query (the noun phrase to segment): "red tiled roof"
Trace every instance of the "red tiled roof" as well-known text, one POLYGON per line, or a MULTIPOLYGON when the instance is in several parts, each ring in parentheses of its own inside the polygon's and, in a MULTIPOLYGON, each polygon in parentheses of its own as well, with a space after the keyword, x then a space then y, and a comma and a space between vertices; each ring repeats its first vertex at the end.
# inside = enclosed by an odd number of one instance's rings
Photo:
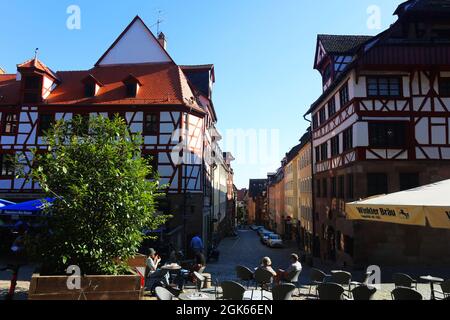
POLYGON ((16 80, 16 74, 0 74, 0 105, 15 105, 19 103, 20 82, 16 80))
POLYGON ((178 66, 172 63, 160 63, 156 64, 109 66, 97 67, 84 71, 68 71, 56 72, 61 82, 45 101, 48 104, 105 104, 151 104, 172 105, 179 104, 188 105, 199 111, 203 111, 196 103, 192 103, 194 95, 184 75, 178 66), (83 81, 88 75, 92 75, 96 79, 103 84, 96 97, 88 98, 84 97, 84 88, 83 81), (126 98, 126 88, 122 81, 131 74, 137 78, 142 85, 136 97, 132 98, 126 98))
MULTIPOLYGON (((143 65, 130 65, 95 67, 89 70, 77 71, 60 71, 55 74, 59 80, 58 85, 42 104, 55 105, 184 105, 202 113, 206 112, 197 104, 192 88, 180 67, 172 63, 156 63, 143 65), (85 97, 84 81, 90 75, 102 84, 96 97, 85 97), (126 98, 126 88, 123 82, 131 74, 139 81, 141 85, 136 97, 126 98)), ((0 96, 4 96, 0 101, 0 105, 19 104, 20 82, 15 80, 15 75, 0 75, 0 96)))
POLYGON ((39 60, 36 58, 29 60, 21 64, 17 65, 18 68, 36 68, 36 69, 48 74, 49 75, 56 79, 58 79, 55 73, 49 68, 39 60))

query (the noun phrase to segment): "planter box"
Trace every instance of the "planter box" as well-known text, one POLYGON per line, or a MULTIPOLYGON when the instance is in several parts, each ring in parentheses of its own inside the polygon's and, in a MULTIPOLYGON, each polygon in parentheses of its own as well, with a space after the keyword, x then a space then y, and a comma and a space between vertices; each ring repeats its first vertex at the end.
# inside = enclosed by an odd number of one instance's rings
POLYGON ((131 268, 145 268, 146 266, 147 256, 139 254, 133 258, 129 259, 127 263, 131 268))
POLYGON ((141 288, 141 277, 137 274, 113 276, 106 275, 92 276, 87 276, 81 277, 81 290, 69 290, 67 286, 68 276, 41 276, 38 274, 33 274, 30 285, 28 300, 33 300, 140 300, 144 291, 141 288))

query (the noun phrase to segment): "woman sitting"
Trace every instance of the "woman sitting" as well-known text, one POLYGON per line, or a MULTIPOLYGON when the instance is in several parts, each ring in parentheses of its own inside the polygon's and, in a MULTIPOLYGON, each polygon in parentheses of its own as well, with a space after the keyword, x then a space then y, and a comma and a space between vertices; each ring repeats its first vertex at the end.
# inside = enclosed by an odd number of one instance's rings
POLYGON ((148 280, 147 287, 152 291, 160 284, 167 286, 169 285, 169 276, 168 272, 160 269, 158 267, 161 261, 161 259, 154 249, 152 247, 149 251, 149 255, 146 262, 147 266, 147 278, 148 280))

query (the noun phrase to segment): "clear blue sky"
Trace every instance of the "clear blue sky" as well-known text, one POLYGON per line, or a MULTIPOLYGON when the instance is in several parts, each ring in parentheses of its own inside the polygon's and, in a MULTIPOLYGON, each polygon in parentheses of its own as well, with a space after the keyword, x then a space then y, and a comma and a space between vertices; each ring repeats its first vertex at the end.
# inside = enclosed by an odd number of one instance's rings
POLYGON ((235 181, 239 188, 248 186, 248 178, 265 178, 266 171, 274 171, 285 153, 296 144, 307 126, 302 117, 306 109, 321 93, 321 81, 318 73, 312 69, 317 33, 344 34, 375 34, 382 31, 368 28, 367 23, 369 16, 367 9, 372 5, 377 5, 381 10, 381 27, 385 30, 396 18, 391 15, 401 0, 216 0, 129 0, 125 1, 49 0, 16 0, 12 1, 0 0, 0 37, 1 41, 0 66, 13 73, 17 64, 31 58, 36 47, 40 47, 40 58, 53 70, 70 70, 90 68, 133 18, 138 13, 150 27, 156 22, 160 9, 164 20, 162 28, 168 39, 168 50, 178 64, 193 64, 214 63, 216 68, 216 84, 214 94, 214 101, 219 120, 218 127, 224 135, 228 129, 279 129, 279 146, 270 151, 275 159, 274 163, 258 164, 241 161, 243 157, 235 153, 238 163, 234 165, 236 174, 235 181), (66 29, 67 7, 74 4, 81 8, 81 30, 66 29))

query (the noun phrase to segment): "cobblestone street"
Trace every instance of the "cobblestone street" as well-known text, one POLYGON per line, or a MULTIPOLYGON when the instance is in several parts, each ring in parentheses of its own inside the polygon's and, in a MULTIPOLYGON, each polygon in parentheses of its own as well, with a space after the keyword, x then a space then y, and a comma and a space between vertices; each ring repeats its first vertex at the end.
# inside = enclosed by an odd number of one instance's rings
MULTIPOLYGON (((243 265, 252 269, 259 266, 262 258, 266 256, 271 257, 274 270, 287 268, 289 261, 289 257, 291 253, 298 253, 294 243, 288 244, 284 249, 273 249, 262 245, 256 232, 249 230, 240 230, 238 238, 227 238, 222 241, 219 247, 220 253, 220 259, 218 263, 212 263, 208 265, 206 272, 210 273, 214 281, 236 280, 235 267, 238 265, 243 265)), ((436 269, 399 267, 397 268, 383 268, 382 273, 382 284, 375 296, 375 300, 391 300, 391 292, 394 288, 392 281, 392 274, 399 272, 403 272, 408 273, 417 279, 422 275, 429 274, 437 275, 446 278, 450 277, 450 271, 442 268, 436 269)), ((299 281, 300 285, 307 285, 309 282, 309 274, 311 268, 304 264, 299 281)), ((423 283, 418 283, 418 291, 423 295, 424 299, 430 299, 430 288, 429 284, 423 283)), ((347 270, 352 273, 354 281, 362 281, 364 271, 347 270)), ((317 265, 315 266, 329 274, 331 270, 336 269, 330 266, 325 266, 317 265)), ((300 292, 305 295, 294 299, 301 300, 306 299, 307 288, 303 288, 300 292)))
MULTIPOLYGON (((210 263, 207 267, 206 272, 211 273, 214 280, 228 280, 236 278, 235 269, 236 265, 243 265, 253 270, 261 264, 261 259, 266 256, 271 258, 274 270, 288 268, 290 254, 298 252, 293 243, 291 245, 287 244, 284 248, 270 248, 262 244, 259 239, 257 233, 251 230, 239 230, 239 237, 235 238, 227 238, 221 241, 219 249, 220 251, 220 258, 218 263, 210 263)), ((301 276, 306 276, 305 281, 308 273, 306 269, 301 276)))
MULTIPOLYGON (((294 243, 287 243, 285 247, 280 249, 269 248, 261 243, 256 232, 249 230, 239 230, 239 236, 235 238, 226 238, 221 242, 219 247, 220 253, 220 258, 218 262, 213 262, 209 263, 205 272, 210 273, 214 281, 236 280, 235 267, 238 265, 242 265, 252 269, 260 265, 261 259, 266 256, 271 257, 274 270, 287 268, 289 261, 289 257, 291 253, 298 253, 294 243)), ((391 291, 395 288, 391 282, 392 274, 396 272, 404 272, 410 274, 417 280, 421 275, 431 274, 446 278, 450 278, 450 271, 446 269, 433 269, 406 267, 400 267, 396 268, 384 268, 382 271, 382 284, 375 297, 376 300, 391 300, 391 291)), ((35 266, 26 266, 21 269, 15 297, 16 300, 26 300, 29 287, 29 282, 35 266)), ((0 272, 0 300, 5 296, 9 287, 10 272, 0 272)), ((299 284, 306 286, 309 282, 310 267, 303 264, 303 269, 300 277, 299 284)), ((418 283, 418 291, 423 295, 424 299, 430 299, 430 286, 425 283, 418 283)), ((363 273, 362 271, 357 271, 349 270, 353 276, 353 280, 361 281, 363 273)), ((293 298, 295 300, 303 300, 307 299, 308 288, 304 286, 301 290, 302 296, 293 298)), ((326 266, 316 265, 316 267, 323 270, 328 274, 334 268, 330 266, 326 266)), ((154 300, 155 298, 150 298, 147 296, 144 300, 154 300)), ((5 265, 0 260, 0 266, 5 265)), ((214 292, 214 287, 208 291, 214 292)), ((193 289, 185 288, 189 291, 193 289)))

